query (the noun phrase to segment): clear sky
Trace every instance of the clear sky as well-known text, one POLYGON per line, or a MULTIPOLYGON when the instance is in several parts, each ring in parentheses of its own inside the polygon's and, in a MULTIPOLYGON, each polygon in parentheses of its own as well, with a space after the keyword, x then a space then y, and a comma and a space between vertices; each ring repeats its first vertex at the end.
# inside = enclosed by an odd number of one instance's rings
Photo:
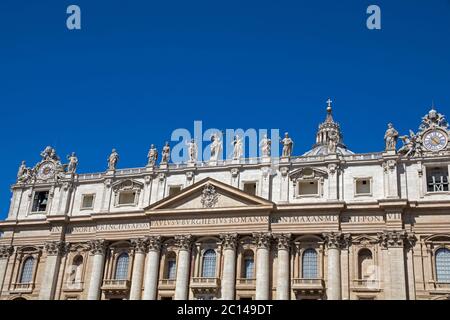
POLYGON ((0 129, 1 145, 0 168, 0 219, 6 216, 10 199, 10 185, 15 182, 17 169, 22 159, 31 167, 40 160, 39 153, 51 144, 62 158, 74 150, 79 158, 79 172, 105 171, 107 157, 114 146, 121 155, 119 167, 145 166, 149 145, 154 142, 159 149, 177 127, 193 130, 193 120, 202 120, 204 128, 276 128, 289 132, 295 142, 294 155, 302 154, 313 145, 318 123, 324 120, 327 97, 333 100, 334 119, 341 124, 346 145, 355 152, 381 151, 387 122, 391 122, 402 135, 410 129, 417 130, 421 118, 430 108, 433 98, 438 111, 450 116, 450 0, 369 1, 233 0, 156 1, 152 0, 74 0, 41 1, 1 0, 0 5, 0 129), (69 31, 66 27, 66 9, 71 3, 81 7, 81 30, 69 31), (381 30, 368 30, 366 9, 372 3, 381 7, 381 30))

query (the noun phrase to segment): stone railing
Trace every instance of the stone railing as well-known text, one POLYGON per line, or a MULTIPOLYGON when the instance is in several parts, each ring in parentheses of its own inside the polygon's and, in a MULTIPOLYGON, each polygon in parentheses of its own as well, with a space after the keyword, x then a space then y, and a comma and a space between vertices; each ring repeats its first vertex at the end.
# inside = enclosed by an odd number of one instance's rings
POLYGON ((379 290, 380 288, 380 281, 375 279, 356 279, 354 280, 353 281, 353 289, 356 290, 361 291, 379 290))
POLYGON ((125 290, 129 289, 130 283, 130 281, 128 280, 116 279, 105 279, 103 282, 103 284, 102 289, 107 290, 125 290))
POLYGON ((293 289, 306 289, 323 288, 324 286, 324 280, 321 278, 295 278, 293 279, 292 280, 292 285, 293 289))
POLYGON ((175 288, 176 283, 176 279, 163 279, 159 280, 159 287, 162 289, 171 289, 175 288))
POLYGON ((12 291, 15 292, 25 293, 26 292, 32 292, 34 288, 34 283, 32 282, 28 283, 13 283, 12 286, 12 291))
POLYGON ((71 282, 73 281, 67 281, 64 285, 63 290, 66 291, 82 291, 83 289, 83 284, 85 284, 81 281, 77 281, 71 282))

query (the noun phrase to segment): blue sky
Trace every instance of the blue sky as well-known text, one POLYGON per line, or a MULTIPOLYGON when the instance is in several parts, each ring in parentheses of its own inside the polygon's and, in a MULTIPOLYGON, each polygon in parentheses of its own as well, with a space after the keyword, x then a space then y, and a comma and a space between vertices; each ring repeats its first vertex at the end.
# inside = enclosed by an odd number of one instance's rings
POLYGON ((429 109, 433 98, 439 111, 450 116, 450 0, 412 1, 328 1, 202 0, 198 1, 108 0, 37 1, 1 0, 0 5, 0 132, 2 153, 0 159, 0 219, 6 215, 10 199, 10 185, 14 182, 21 159, 31 166, 39 161, 39 153, 48 145, 53 145, 62 158, 72 151, 77 152, 80 161, 79 172, 105 171, 107 157, 114 146, 122 156, 118 167, 144 166, 149 145, 154 142, 160 149, 175 128, 193 129, 194 120, 202 120, 204 128, 276 128, 290 133, 295 142, 294 155, 302 154, 313 144, 318 123, 324 119, 327 97, 334 101, 334 117, 341 124, 346 145, 355 152, 382 151, 386 123, 391 121, 401 133, 417 129, 421 118, 429 109), (82 30, 70 31, 66 28, 66 8, 71 4, 79 5, 82 12, 82 30), (366 29, 366 9, 371 4, 380 5, 382 15, 382 29, 373 31, 366 29))

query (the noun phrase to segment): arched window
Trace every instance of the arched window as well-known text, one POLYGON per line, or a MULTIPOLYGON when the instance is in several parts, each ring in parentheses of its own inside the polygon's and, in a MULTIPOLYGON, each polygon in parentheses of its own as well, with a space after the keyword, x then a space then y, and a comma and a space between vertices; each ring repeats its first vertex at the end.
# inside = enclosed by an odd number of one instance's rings
POLYGON ((126 280, 128 277, 128 275, 129 255, 126 253, 121 253, 117 259, 115 278, 117 280, 126 280))
POLYGON ((209 278, 215 277, 216 275, 216 253, 214 250, 210 249, 206 251, 205 251, 203 255, 202 273, 202 277, 209 278))
POLYGON ((442 283, 450 283, 450 250, 446 248, 441 248, 436 251, 436 278, 437 282, 442 283))
POLYGON ((309 248, 311 249, 307 249, 303 252, 302 261, 302 278, 309 279, 319 278, 318 277, 318 270, 317 253, 315 249, 309 248))
POLYGON ((358 275, 359 279, 365 279, 369 278, 372 274, 373 269, 372 271, 373 259, 372 252, 368 249, 364 248, 366 249, 361 249, 358 254, 358 275))
POLYGON ((33 278, 33 271, 34 263, 34 259, 33 257, 29 257, 24 261, 20 279, 20 283, 24 284, 27 283, 31 283, 33 278))
POLYGON ((244 255, 244 263, 243 274, 243 278, 247 279, 251 279, 254 278, 254 256, 253 251, 249 250, 250 251, 246 251, 244 255))
POLYGON ((72 267, 70 275, 70 282, 73 283, 77 283, 81 282, 82 278, 83 258, 81 255, 76 255, 78 256, 75 256, 72 262, 72 267))
POLYGON ((167 254, 166 263, 166 268, 165 277, 168 279, 176 279, 176 256, 174 252, 171 252, 167 254))

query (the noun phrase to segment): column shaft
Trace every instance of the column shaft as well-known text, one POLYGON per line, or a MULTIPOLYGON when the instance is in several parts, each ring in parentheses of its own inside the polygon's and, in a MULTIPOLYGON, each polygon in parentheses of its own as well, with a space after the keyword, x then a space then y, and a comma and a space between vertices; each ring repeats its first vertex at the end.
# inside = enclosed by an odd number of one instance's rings
POLYGON ((152 250, 150 249, 148 253, 147 260, 147 264, 145 274, 144 287, 143 300, 156 300, 157 296, 158 282, 158 277, 159 265, 160 253, 159 249, 157 250, 152 250))
POLYGON ((328 248, 328 285, 327 296, 328 300, 341 300, 341 283, 340 252, 340 248, 328 248))
POLYGON ((235 293, 236 271, 236 252, 234 248, 228 248, 223 251, 224 261, 222 285, 222 300, 233 300, 235 297, 235 293))
POLYGON ((130 300, 140 300, 142 291, 142 283, 144 272, 145 256, 145 252, 136 252, 135 254, 133 268, 131 284, 130 293, 130 300))
POLYGON ((284 248, 282 249, 278 248, 278 265, 277 282, 277 286, 276 290, 277 294, 277 300, 289 300, 289 283, 290 279, 289 274, 290 272, 289 267, 290 263, 289 258, 289 250, 284 248))
POLYGON ((175 300, 188 300, 188 294, 190 261, 190 251, 183 249, 178 252, 177 273, 176 283, 175 296, 175 300))
POLYGON ((259 247, 261 248, 257 248, 256 280, 256 295, 255 300, 269 300, 269 249, 264 247, 259 247))

